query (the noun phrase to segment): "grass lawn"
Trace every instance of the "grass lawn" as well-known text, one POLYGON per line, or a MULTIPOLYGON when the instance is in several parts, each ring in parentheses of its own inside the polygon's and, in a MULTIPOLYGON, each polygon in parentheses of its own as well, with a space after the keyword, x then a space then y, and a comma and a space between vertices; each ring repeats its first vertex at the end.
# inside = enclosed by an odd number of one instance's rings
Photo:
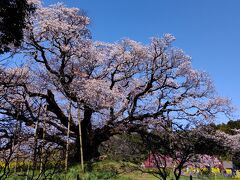
MULTIPOLYGON (((125 162, 104 161, 100 161, 102 162, 97 162, 93 164, 92 163, 92 168, 91 172, 81 173, 82 180, 83 179, 98 180, 105 179, 116 180, 114 179, 123 180, 155 180, 159 179, 157 178, 151 174, 142 172, 137 165, 131 163, 125 162)), ((68 179, 76 179, 77 176, 79 172, 79 167, 80 166, 77 165, 70 167, 68 175, 68 179)), ((193 177, 194 180, 226 180, 235 179, 230 177, 217 176, 215 177, 197 177, 199 178, 193 177)), ((183 180, 188 180, 191 178, 182 176, 180 179, 183 180)), ((59 180, 64 177, 62 174, 59 180)), ((168 179, 170 180, 173 178, 169 177, 168 179)), ((173 174, 170 175, 173 176, 173 174)))
MULTIPOLYGON (((81 179, 90 180, 101 180, 105 179, 116 180, 114 179, 123 180, 155 180, 159 179, 150 174, 142 172, 137 165, 127 162, 104 161, 99 161, 101 162, 96 162, 89 166, 86 165, 86 170, 87 170, 84 174, 83 172, 79 173, 80 166, 78 165, 74 165, 70 167, 68 171, 67 178, 69 180, 76 180, 78 175, 80 174, 81 179)), ((237 179, 235 178, 219 176, 218 176, 216 177, 197 177, 199 178, 193 177, 194 180, 224 180, 237 179)), ((57 180, 63 180, 64 178, 64 173, 59 173, 61 174, 55 174, 52 179, 57 180)), ((27 178, 23 176, 19 176, 15 177, 12 176, 6 179, 12 180, 10 179, 24 180, 27 178)), ((179 179, 184 180, 188 180, 191 178, 187 177, 182 177, 179 179)), ((170 176, 169 180, 173 179, 170 176)), ((23 174, 23 172, 20 173, 23 174)))

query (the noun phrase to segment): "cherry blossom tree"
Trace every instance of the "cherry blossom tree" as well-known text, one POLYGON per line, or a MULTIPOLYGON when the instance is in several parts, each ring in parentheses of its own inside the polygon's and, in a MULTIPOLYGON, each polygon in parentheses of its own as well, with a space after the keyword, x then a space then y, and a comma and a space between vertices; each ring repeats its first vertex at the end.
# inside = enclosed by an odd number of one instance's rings
POLYGON ((193 128, 189 128, 189 126, 178 126, 173 123, 172 127, 162 125, 150 133, 144 134, 143 139, 144 143, 149 152, 149 155, 147 160, 151 166, 155 167, 154 171, 146 169, 143 170, 144 172, 152 174, 156 177, 160 179, 166 179, 170 174, 172 170, 174 177, 171 178, 177 180, 181 177, 183 169, 190 166, 197 168, 197 167, 201 168, 207 166, 210 168, 214 167, 219 166, 219 161, 215 162, 214 160, 216 156, 221 157, 227 157, 229 160, 235 152, 239 152, 239 135, 229 135, 221 131, 215 129, 209 125, 205 126, 200 126, 193 128), (207 162, 204 158, 209 159, 207 162))
POLYGON ((84 158, 88 160, 99 155, 98 150, 99 145, 115 134, 120 134, 124 132, 140 132, 153 128, 156 124, 169 122, 183 124, 188 123, 193 127, 197 124, 204 124, 212 121, 219 112, 228 115, 232 110, 228 99, 216 96, 212 82, 207 73, 196 70, 191 67, 191 58, 180 49, 172 46, 175 37, 169 33, 160 38, 155 36, 147 45, 130 39, 124 39, 115 43, 98 42, 91 39, 91 34, 88 28, 90 21, 78 8, 67 8, 60 4, 44 7, 38 2, 36 12, 27 19, 27 27, 24 32, 24 43, 19 51, 25 56, 21 66, 1 67, 0 88, 0 114, 11 119, 21 119, 27 128, 33 129, 38 121, 40 138, 44 119, 46 124, 45 140, 56 143, 65 147, 68 123, 67 105, 71 102, 73 106, 71 115, 70 136, 71 147, 76 149, 75 154, 75 159, 79 159, 79 132, 77 114, 77 109, 80 108, 81 114, 81 123, 83 142, 84 158), (22 110, 19 116, 19 103, 22 110), (47 112, 48 118, 44 118, 47 112))

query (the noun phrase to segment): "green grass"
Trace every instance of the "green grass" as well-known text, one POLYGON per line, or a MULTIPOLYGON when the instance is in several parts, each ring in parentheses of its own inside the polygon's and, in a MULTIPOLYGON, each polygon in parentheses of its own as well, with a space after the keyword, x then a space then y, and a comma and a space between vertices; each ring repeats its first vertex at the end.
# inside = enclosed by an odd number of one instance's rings
MULTIPOLYGON (((92 164, 91 168, 86 166, 87 172, 85 173, 80 173, 80 175, 82 179, 98 180, 106 179, 115 180, 115 179, 120 180, 155 180, 159 179, 157 178, 151 174, 147 173, 143 173, 138 166, 132 163, 118 161, 120 162, 110 161, 100 161, 102 162, 97 162, 92 164)), ((67 175, 67 179, 76 179, 76 178, 79 173, 79 165, 75 165, 75 166, 70 167, 69 171, 67 175)), ((229 180, 234 178, 228 177, 219 176, 213 177, 215 176, 209 177, 205 176, 204 178, 203 176, 200 178, 193 177, 194 180, 224 180, 229 180)), ((188 180, 191 178, 187 177, 182 177, 179 179, 184 180, 188 180)), ((64 176, 63 173, 59 179, 63 179, 64 176)), ((173 174, 172 173, 168 179, 171 180, 171 175, 173 178, 173 174)))
MULTIPOLYGON (((146 173, 142 173, 142 172, 137 170, 138 167, 135 164, 123 162, 103 161, 100 162, 92 163, 91 167, 86 165, 86 173, 80 173, 81 178, 84 179, 98 180, 103 179, 108 179, 113 180, 117 179, 122 180, 155 180, 154 176, 151 175, 146 173)), ((67 175, 67 179, 76 179, 76 177, 79 173, 79 168, 81 168, 77 165, 73 166, 69 169, 69 173, 67 175)), ((62 174, 61 178, 65 177, 62 174)))
MULTIPOLYGON (((100 180, 105 179, 116 180, 114 179, 121 180, 155 180, 159 179, 157 178, 152 175, 148 173, 143 173, 139 168, 137 165, 127 162, 121 162, 109 161, 105 160, 105 161, 96 162, 90 165, 86 165, 85 168, 86 168, 86 172, 85 173, 81 172, 79 173, 80 166, 78 165, 74 165, 69 168, 67 175, 67 179, 70 180, 76 180, 77 175, 80 175, 81 179, 90 180, 100 180)), ((229 180, 234 178, 222 177, 224 176, 210 177, 209 177, 205 177, 197 178, 193 177, 194 180, 225 180, 229 180)), ((64 179, 65 174, 63 173, 59 173, 61 174, 55 174, 53 177, 54 180, 60 180, 64 179)), ((25 176, 17 176, 17 178, 12 175, 6 179, 12 180, 14 179, 21 180, 25 180, 25 176)), ((181 177, 181 180, 189 180, 189 177, 181 177)), ((171 177, 167 179, 171 180, 171 177)), ((24 172, 20 173, 23 174, 24 172)), ((172 173, 171 176, 173 175, 172 173)))

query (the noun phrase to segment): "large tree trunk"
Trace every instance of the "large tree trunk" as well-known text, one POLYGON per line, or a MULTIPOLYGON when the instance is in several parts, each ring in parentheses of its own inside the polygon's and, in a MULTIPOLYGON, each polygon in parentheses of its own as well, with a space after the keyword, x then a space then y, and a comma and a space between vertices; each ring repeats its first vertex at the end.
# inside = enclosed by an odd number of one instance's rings
MULTIPOLYGON (((99 154, 98 149, 99 145, 90 140, 87 136, 84 141, 84 139, 83 140, 83 155, 84 161, 89 161, 93 159, 97 159, 100 155, 100 152, 99 154), (91 142, 91 146, 90 144, 87 144, 87 142, 91 142)), ((72 159, 73 157, 72 161, 75 162, 80 162, 81 158, 80 160, 80 148, 79 137, 76 142, 74 144, 74 153, 72 159)), ((82 137, 84 138, 84 136, 82 137)))
MULTIPOLYGON (((85 160, 90 160, 92 157, 92 152, 93 136, 93 132, 91 120, 92 115, 93 111, 89 108, 90 107, 84 106, 84 118, 82 122, 82 134, 83 140, 82 138, 83 148, 84 156, 85 160)), ((79 139, 78 137, 78 141, 79 143, 79 139)), ((78 145, 78 149, 80 148, 78 145)))
MULTIPOLYGON (((92 128, 91 118, 93 113, 93 112, 89 107, 85 106, 84 107, 84 118, 81 123, 82 135, 83 153, 84 157, 84 161, 88 161, 92 159, 97 158, 99 155, 98 151, 98 147, 94 141, 94 131, 92 128)), ((80 140, 78 135, 77 138, 77 139, 74 145, 75 145, 75 150, 74 155, 73 157, 75 161, 79 161, 80 163, 80 140)))
MULTIPOLYGON (((83 149, 84 161, 87 161, 98 158, 100 156, 100 152, 99 154, 98 149, 102 142, 106 141, 111 137, 113 133, 110 126, 106 125, 100 128, 94 129, 92 127, 91 119, 93 112, 91 109, 85 106, 84 109, 84 118, 81 123, 82 133, 82 139, 83 149)), ((80 142, 79 136, 77 136, 77 139, 74 145, 75 146, 75 150, 73 158, 74 161, 76 161, 80 162, 80 145, 79 140, 80 142)))

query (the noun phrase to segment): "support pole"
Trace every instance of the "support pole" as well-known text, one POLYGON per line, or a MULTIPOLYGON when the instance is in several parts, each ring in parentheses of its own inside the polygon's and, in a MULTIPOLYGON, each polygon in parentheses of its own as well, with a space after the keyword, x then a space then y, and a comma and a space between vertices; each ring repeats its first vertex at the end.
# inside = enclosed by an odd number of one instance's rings
POLYGON ((71 103, 70 101, 69 108, 68 122, 67 137, 66 151, 65 160, 65 180, 67 180, 68 163, 69 148, 69 142, 70 130, 71 116, 71 103))
POLYGON ((47 112, 47 105, 45 105, 44 112, 45 113, 43 121, 43 135, 42 139, 41 152, 40 167, 40 177, 42 176, 43 170, 44 153, 45 140, 46 132, 46 126, 47 112))
POLYGON ((81 169, 84 173, 84 164, 83 153, 82 138, 82 133, 81 124, 80 109, 80 105, 78 105, 78 116, 79 130, 79 135, 80 149, 81 164, 81 169))

